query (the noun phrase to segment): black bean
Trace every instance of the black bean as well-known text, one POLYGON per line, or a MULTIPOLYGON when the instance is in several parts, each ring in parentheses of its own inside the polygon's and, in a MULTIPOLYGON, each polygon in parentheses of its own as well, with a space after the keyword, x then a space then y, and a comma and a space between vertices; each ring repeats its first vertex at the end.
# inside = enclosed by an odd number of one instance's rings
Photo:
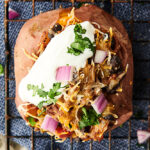
POLYGON ((114 121, 116 119, 113 117, 114 116, 110 114, 110 115, 105 116, 104 119, 107 120, 114 121))
POLYGON ((62 30, 62 26, 61 25, 57 23, 57 24, 54 25, 52 29, 54 32, 61 31, 62 30))

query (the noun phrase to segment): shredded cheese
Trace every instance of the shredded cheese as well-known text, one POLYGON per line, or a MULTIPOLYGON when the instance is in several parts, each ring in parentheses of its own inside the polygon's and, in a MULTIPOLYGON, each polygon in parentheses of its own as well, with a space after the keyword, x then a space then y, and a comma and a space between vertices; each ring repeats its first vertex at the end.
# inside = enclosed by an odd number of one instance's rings
POLYGON ((33 53, 32 52, 32 56, 37 59, 38 59, 38 56, 33 53))
POLYGON ((111 46, 112 38, 113 36, 112 27, 111 26, 109 30, 110 36, 109 45, 109 49, 111 46))
POLYGON ((41 44, 39 49, 37 53, 39 54, 43 52, 44 48, 44 44, 41 44))
POLYGON ((25 49, 23 49, 24 54, 30 59, 34 61, 38 60, 37 59, 37 57, 36 59, 33 55, 32 57, 30 54, 29 55, 25 49))
POLYGON ((120 87, 115 91, 120 92, 122 92, 124 90, 120 87))
MULTIPOLYGON (((89 134, 91 133, 83 133, 79 128, 78 122, 80 118, 78 118, 78 115, 79 111, 83 106, 93 102, 92 99, 93 97, 89 94, 86 98, 86 102, 84 102, 83 98, 85 98, 84 94, 82 92, 80 95, 80 86, 81 80, 85 78, 85 74, 81 74, 80 80, 73 86, 66 92, 63 93, 64 97, 64 101, 62 101, 58 99, 56 103, 59 107, 59 111, 63 114, 57 116, 58 121, 62 124, 65 129, 71 129, 69 131, 73 132, 72 137, 74 138, 78 137, 83 138, 83 141, 86 141, 92 138, 95 140, 102 137, 105 131, 107 130, 109 122, 103 119, 100 120, 100 124, 98 125, 92 126, 96 132, 97 133, 93 135, 97 137, 91 137, 93 136, 89 134), (66 101, 70 101, 74 105, 67 105, 66 101), (69 111, 71 107, 74 110, 71 110, 71 114, 69 111), (76 122, 71 121, 76 119, 76 122), (69 125, 73 126, 70 128, 69 125)), ((116 55, 116 53, 109 51, 108 50, 108 45, 111 46, 112 37, 113 35, 112 28, 109 28, 110 38, 108 42, 108 35, 107 38, 101 39, 105 33, 95 28, 97 36, 96 41, 96 48, 99 47, 103 49, 103 50, 107 50, 108 52, 108 57, 101 63, 100 68, 101 73, 103 78, 105 77, 105 72, 102 71, 106 69, 110 70, 111 69, 110 62, 111 58, 111 54, 116 55), (106 64, 107 61, 107 66, 106 64)), ((72 24, 80 23, 82 21, 75 17, 75 13, 74 12, 75 8, 73 6, 73 8, 69 14, 65 13, 60 15, 62 17, 56 22, 58 23, 64 28, 72 24)), ((18 108, 23 111, 24 111, 27 116, 30 116, 38 120, 36 123, 35 127, 39 128, 42 132, 48 132, 40 128, 45 115, 45 113, 40 116, 35 116, 32 114, 28 112, 29 111, 25 109, 24 110, 23 105, 18 108)), ((104 111, 102 115, 104 116, 110 114, 112 114, 115 118, 119 118, 118 117, 117 115, 112 113, 115 109, 113 105, 108 104, 104 111)), ((64 131, 60 133, 55 133, 55 138, 55 139, 59 141, 56 142, 64 142, 65 138, 60 139, 61 135, 64 135, 70 133, 66 131, 64 131)), ((34 60, 35 61, 39 58, 35 53, 29 54, 28 53, 24 48, 23 50, 24 54, 30 59, 34 60)), ((40 54, 44 51, 46 44, 42 43, 40 43, 38 53, 37 51, 38 56, 40 54)), ((100 29, 100 25, 95 22, 91 23, 94 24, 100 29)), ((123 90, 119 87, 116 91, 120 92, 123 90)), ((37 114, 40 114, 41 110, 37 109, 37 114)), ((127 72, 128 67, 128 63, 125 70, 125 72, 127 72)), ((53 134, 49 132, 47 133, 53 136, 54 134, 53 134)), ((95 66, 94 62, 92 62, 92 66, 95 66)))

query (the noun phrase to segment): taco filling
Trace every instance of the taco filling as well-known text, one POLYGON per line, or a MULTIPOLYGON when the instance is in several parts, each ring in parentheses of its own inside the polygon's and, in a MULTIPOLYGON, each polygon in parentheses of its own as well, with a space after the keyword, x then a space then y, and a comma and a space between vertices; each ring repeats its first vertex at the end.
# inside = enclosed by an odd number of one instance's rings
POLYGON ((34 127, 35 131, 47 132, 49 134, 63 141, 68 137, 79 138, 85 141, 92 139, 96 141, 102 139, 104 132, 108 130, 108 128, 117 123, 116 121, 118 117, 115 105, 109 101, 109 95, 114 94, 118 94, 123 91, 120 82, 127 73, 128 65, 124 66, 122 64, 118 53, 120 46, 116 44, 115 34, 111 28, 108 30, 101 29, 101 26, 95 22, 83 21, 77 18, 74 13, 74 8, 70 13, 61 14, 57 22, 46 31, 44 31, 36 53, 28 54, 24 48, 24 55, 35 61, 35 62, 28 74, 22 79, 19 85, 19 95, 24 103, 17 108, 24 112, 27 122, 30 126, 34 127))

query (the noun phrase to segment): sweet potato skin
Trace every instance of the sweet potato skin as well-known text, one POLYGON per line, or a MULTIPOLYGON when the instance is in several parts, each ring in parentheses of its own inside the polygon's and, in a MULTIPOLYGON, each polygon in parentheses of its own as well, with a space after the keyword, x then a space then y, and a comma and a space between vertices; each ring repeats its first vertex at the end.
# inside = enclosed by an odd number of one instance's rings
MULTIPOLYGON (((113 129, 119 126, 129 119, 131 117, 132 113, 132 94, 133 72, 133 66, 132 47, 127 33, 121 22, 117 19, 96 6, 92 5, 87 5, 89 6, 83 6, 80 8, 75 10, 75 14, 77 18, 81 19, 82 21, 86 21, 95 22, 99 24, 102 30, 106 30, 108 31, 110 27, 112 27, 115 38, 120 45, 122 49, 118 53, 121 59, 122 63, 125 68, 126 64, 130 65, 129 66, 128 71, 125 77, 122 81, 121 84, 123 91, 117 95, 115 94, 108 95, 107 99, 111 102, 116 106, 118 116, 119 116, 118 120, 118 124, 113 126, 111 129, 113 129)), ((27 75, 28 72, 31 68, 34 63, 34 61, 30 59, 27 58, 24 54, 23 49, 26 49, 30 54, 37 51, 37 47, 40 42, 40 38, 43 32, 47 30, 48 30, 48 28, 56 23, 59 17, 60 13, 65 12, 71 10, 71 8, 67 8, 69 9, 60 9, 47 12, 34 17, 25 23, 20 32, 16 41, 14 57, 15 63, 15 67, 16 89, 16 96, 15 100, 17 109, 19 105, 23 103, 19 97, 18 92, 18 90, 19 84, 22 78, 27 75)), ((20 111, 21 116, 25 119, 23 112, 20 111)))

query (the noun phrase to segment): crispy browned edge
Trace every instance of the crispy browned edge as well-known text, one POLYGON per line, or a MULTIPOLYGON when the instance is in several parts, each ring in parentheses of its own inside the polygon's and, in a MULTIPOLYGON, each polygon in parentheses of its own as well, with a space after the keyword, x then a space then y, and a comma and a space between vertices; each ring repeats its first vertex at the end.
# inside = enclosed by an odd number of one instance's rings
MULTIPOLYGON (((113 126, 111 129, 113 129, 119 126, 130 118, 132 114, 132 93, 133 71, 133 65, 132 50, 131 43, 128 37, 128 35, 125 29, 120 21, 103 10, 94 5, 88 5, 75 10, 75 13, 76 17, 84 21, 87 21, 96 22, 100 25, 102 29, 107 30, 111 27, 113 28, 113 33, 114 31, 115 38, 121 46, 121 50, 119 53, 119 55, 122 60, 122 61, 124 68, 126 64, 129 64, 129 66, 127 74, 121 83, 122 89, 123 87, 123 92, 118 94, 120 95, 119 96, 115 95, 111 95, 106 98, 114 104, 115 104, 119 118, 118 119, 118 124, 113 126)), ((72 8, 67 8, 69 9, 60 9, 47 12, 34 17, 25 23, 20 31, 20 32, 16 41, 14 58, 15 60, 15 67, 16 89, 16 96, 15 100, 17 109, 19 105, 23 103, 19 97, 18 94, 18 86, 22 78, 27 74, 29 69, 31 68, 34 63, 32 60, 27 58, 24 54, 22 49, 24 48, 25 49, 30 53, 37 51, 37 45, 39 44, 41 35, 43 31, 47 30, 50 26, 51 25, 55 24, 55 23, 59 17, 59 14, 64 11, 68 11, 72 8)), ((23 112, 20 112, 21 116, 25 119, 23 112)))

